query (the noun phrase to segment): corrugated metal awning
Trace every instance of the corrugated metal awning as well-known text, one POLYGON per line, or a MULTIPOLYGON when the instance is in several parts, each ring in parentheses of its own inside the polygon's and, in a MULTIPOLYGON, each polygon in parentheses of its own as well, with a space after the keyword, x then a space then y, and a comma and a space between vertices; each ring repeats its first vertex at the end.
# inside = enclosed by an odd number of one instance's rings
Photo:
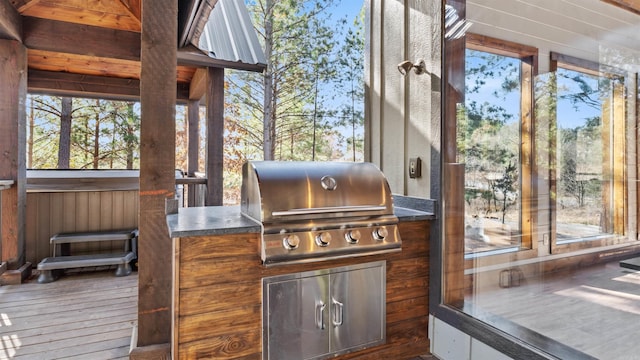
POLYGON ((234 68, 242 69, 244 64, 248 65, 246 69, 255 71, 256 65, 262 68, 266 67, 266 58, 253 26, 244 0, 218 0, 211 12, 199 40, 198 48, 214 59, 234 63, 234 68))

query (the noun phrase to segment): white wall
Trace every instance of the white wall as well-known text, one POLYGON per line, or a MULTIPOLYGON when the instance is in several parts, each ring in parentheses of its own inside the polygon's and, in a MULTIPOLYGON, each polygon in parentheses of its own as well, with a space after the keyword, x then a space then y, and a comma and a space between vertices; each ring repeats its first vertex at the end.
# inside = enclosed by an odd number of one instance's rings
POLYGON ((511 358, 503 354, 482 342, 475 339, 446 323, 430 315, 429 328, 429 337, 431 341, 431 353, 440 359, 449 360, 510 360, 511 358))
POLYGON ((393 193, 430 198, 430 189, 431 125, 433 116, 440 117, 440 97, 438 91, 433 92, 434 84, 437 91, 440 80, 440 5, 438 1, 424 0, 368 0, 370 13, 369 24, 370 32, 367 47, 366 83, 367 87, 366 117, 368 132, 365 136, 368 144, 365 155, 368 161, 376 163, 386 175, 393 193), (416 62, 420 59, 425 60, 428 73, 420 76, 412 72, 403 77, 397 69, 398 64, 405 60, 416 62), (420 158, 422 162, 422 174, 420 178, 411 179, 408 174, 409 158, 420 158))

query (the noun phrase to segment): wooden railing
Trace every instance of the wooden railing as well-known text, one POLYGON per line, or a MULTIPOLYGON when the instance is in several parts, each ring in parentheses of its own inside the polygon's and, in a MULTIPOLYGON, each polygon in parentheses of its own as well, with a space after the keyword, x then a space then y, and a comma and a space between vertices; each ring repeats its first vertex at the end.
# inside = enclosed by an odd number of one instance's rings
POLYGON ((205 206, 205 198, 207 191, 207 178, 199 177, 176 178, 176 196, 178 197, 181 207, 194 207, 205 206))

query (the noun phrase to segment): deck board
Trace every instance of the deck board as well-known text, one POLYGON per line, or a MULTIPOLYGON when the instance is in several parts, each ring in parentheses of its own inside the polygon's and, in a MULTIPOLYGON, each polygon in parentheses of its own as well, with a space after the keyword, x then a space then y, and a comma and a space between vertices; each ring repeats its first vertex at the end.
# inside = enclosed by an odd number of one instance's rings
POLYGON ((80 272, 65 276, 52 283, 38 284, 34 275, 26 284, 4 286, 0 287, 0 360, 11 359, 128 359, 132 330, 137 320, 137 273, 122 277, 112 276, 114 271, 110 270, 91 272, 80 272))
POLYGON ((476 308, 483 311, 476 316, 481 317, 488 313, 487 321, 491 322, 501 318, 529 329, 600 359, 637 359, 640 352, 640 344, 637 340, 638 328, 640 321, 640 272, 619 267, 617 261, 575 270, 569 270, 537 278, 533 277, 523 280, 518 287, 496 289, 475 294, 472 300, 476 308))

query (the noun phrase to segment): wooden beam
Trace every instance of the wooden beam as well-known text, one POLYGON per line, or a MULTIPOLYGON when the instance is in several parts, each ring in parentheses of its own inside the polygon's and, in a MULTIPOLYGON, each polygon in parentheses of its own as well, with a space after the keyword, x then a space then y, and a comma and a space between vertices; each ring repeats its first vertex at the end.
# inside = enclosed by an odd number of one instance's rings
POLYGON ((127 12, 141 23, 141 0, 120 0, 120 3, 123 5, 127 12))
MULTIPOLYGON (((136 79, 129 79, 101 76, 86 75, 49 71, 43 71, 30 69, 28 79, 28 89, 30 93, 35 93, 51 95, 64 96, 96 98, 117 100, 140 101, 140 81, 136 79)), ((184 103, 188 98, 188 84, 179 83, 176 87, 177 100, 184 103)))
MULTIPOLYGON (((464 301, 464 256, 465 242, 464 219, 465 206, 464 193, 464 179, 465 173, 464 164, 458 163, 457 152, 457 104, 464 103, 465 94, 464 77, 465 49, 465 37, 458 39, 444 41, 446 61, 443 72, 445 100, 443 118, 444 123, 442 137, 442 166, 444 178, 442 201, 446 204, 446 212, 443 216, 443 240, 442 279, 444 283, 442 297, 446 305, 461 306, 464 301)), ((466 17, 466 2, 462 0, 448 1, 457 11, 461 18, 466 17)))
POLYGON ((202 99, 206 91, 207 77, 207 72, 206 68, 198 68, 194 74, 191 81, 190 85, 189 94, 189 100, 198 100, 202 99))
MULTIPOLYGON (((200 139, 200 120, 199 116, 200 104, 198 100, 190 100, 187 105, 188 107, 188 166, 187 173, 189 177, 194 177, 195 173, 199 171, 199 161, 200 139)), ((199 186, 194 185, 192 186, 188 186, 188 206, 191 207, 196 206, 196 191, 199 186)))
POLYGON ((9 0, 0 0, 0 14, 3 14, 0 17, 0 39, 17 40, 22 41, 22 20, 20 15, 14 7, 9 0))
POLYGON ((19 13, 21 13, 27 10, 33 6, 41 2, 41 0, 11 0, 11 2, 16 9, 17 9, 19 13))
POLYGON ((128 100, 137 101, 140 97, 140 81, 135 79, 127 79, 75 74, 58 72, 34 70, 29 70, 28 87, 30 93, 45 93, 49 95, 68 96, 97 97, 107 99, 128 100))
POLYGON ((2 214, 0 227, 1 259, 0 263, 7 262, 9 270, 19 269, 25 262, 25 238, 26 184, 26 111, 25 106, 27 91, 27 60, 26 49, 19 41, 11 40, 0 40, 0 95, 0 180, 13 180, 14 184, 11 188, 2 191, 0 199, 0 213, 2 214))
POLYGON ((128 31, 121 31, 105 28, 69 23, 51 20, 29 17, 25 17, 23 21, 24 37, 24 43, 30 49, 44 50, 57 52, 136 61, 140 60, 140 47, 141 37, 140 33, 128 31))
POLYGON ((177 39, 177 0, 143 0, 144 17, 142 22, 141 51, 141 117, 140 170, 139 261, 138 343, 140 347, 170 343, 172 321, 171 310, 172 262, 172 243, 168 233, 165 214, 165 201, 175 197, 175 112, 176 84, 175 79, 177 39))
POLYGON ((208 68, 207 95, 207 155, 206 159, 207 191, 205 202, 205 206, 223 205, 223 163, 224 141, 224 69, 216 68, 208 68))
POLYGON ((190 100, 188 103, 188 171, 188 176, 193 177, 199 170, 199 162, 200 132, 199 126, 200 120, 199 116, 200 104, 198 100, 190 100))

